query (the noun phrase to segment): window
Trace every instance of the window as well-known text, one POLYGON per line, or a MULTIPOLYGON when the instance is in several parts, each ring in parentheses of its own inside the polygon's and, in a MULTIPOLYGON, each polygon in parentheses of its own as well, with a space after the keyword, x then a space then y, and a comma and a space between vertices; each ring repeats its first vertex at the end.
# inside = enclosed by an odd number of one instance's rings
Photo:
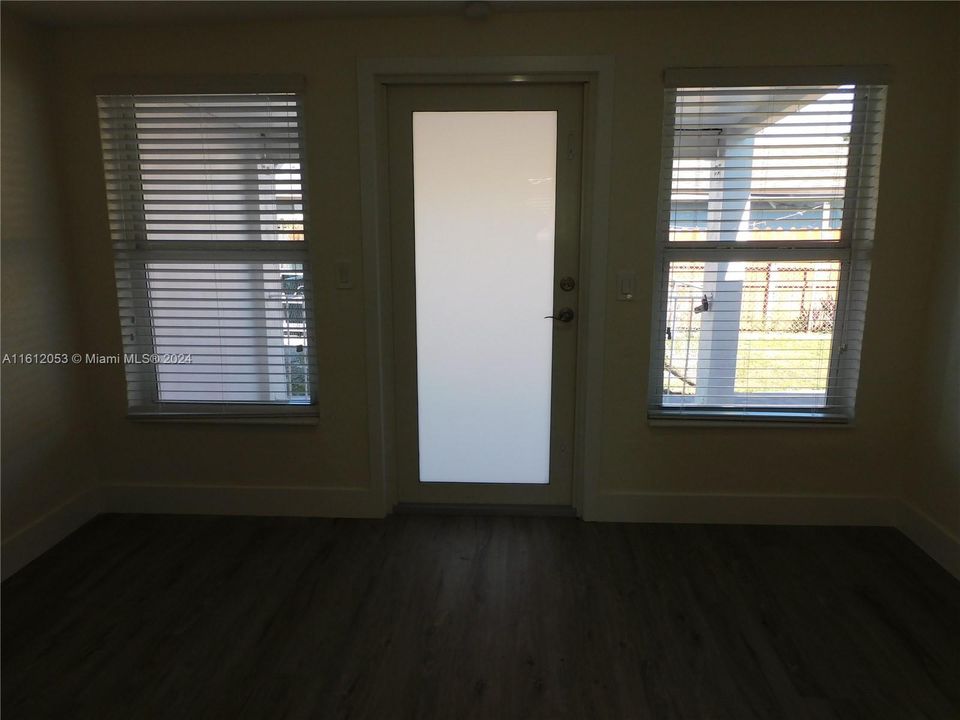
POLYGON ((304 221, 300 100, 296 94, 114 95, 98 97, 101 135, 123 344, 129 410, 132 415, 309 415, 315 402, 316 384, 310 283, 304 221))
MULTIPOLYGON (((875 214, 885 88, 879 85, 732 85, 668 82, 658 235, 658 263, 649 415, 654 418, 844 420, 853 415, 875 214)), ((686 81, 692 71, 679 71, 686 81)))
MULTIPOLYGON (((839 231, 842 212, 842 198, 832 197, 814 197, 796 196, 778 197, 759 194, 751 196, 750 205, 749 228, 754 231, 807 230, 830 230, 839 231)), ((838 232, 834 237, 839 238, 838 232)))
MULTIPOLYGON (((676 198, 671 208, 670 229, 675 235, 706 230, 708 226, 707 218, 708 208, 708 199, 699 197, 676 198)), ((674 239, 681 239, 679 236, 674 239)))

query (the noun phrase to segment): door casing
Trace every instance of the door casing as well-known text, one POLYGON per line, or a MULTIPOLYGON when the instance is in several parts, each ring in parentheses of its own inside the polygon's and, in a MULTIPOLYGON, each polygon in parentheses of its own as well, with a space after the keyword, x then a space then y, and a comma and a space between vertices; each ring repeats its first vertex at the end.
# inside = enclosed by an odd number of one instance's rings
POLYGON ((605 311, 613 103, 614 60, 609 56, 522 56, 516 57, 448 58, 394 58, 362 60, 358 62, 363 282, 365 314, 367 396, 370 485, 365 492, 371 507, 379 506, 379 514, 388 514, 397 501, 394 377, 392 371, 393 328, 391 278, 387 124, 387 88, 396 84, 554 82, 584 84, 583 172, 581 182, 580 282, 581 287, 578 335, 576 422, 574 437, 573 505, 578 515, 593 520, 593 508, 598 507, 601 437, 605 311))

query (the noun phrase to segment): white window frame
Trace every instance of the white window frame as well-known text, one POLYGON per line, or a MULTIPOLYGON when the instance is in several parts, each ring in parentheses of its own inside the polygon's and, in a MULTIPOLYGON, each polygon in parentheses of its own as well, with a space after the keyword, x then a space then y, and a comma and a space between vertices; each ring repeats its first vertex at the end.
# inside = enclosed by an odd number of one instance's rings
MULTIPOLYGON (((654 424, 693 423, 700 425, 738 423, 763 424, 850 424, 855 416, 855 403, 875 212, 858 213, 857 202, 867 197, 875 202, 877 189, 877 169, 862 172, 859 139, 852 134, 865 131, 853 120, 839 242, 805 241, 743 243, 732 248, 730 241, 669 241, 670 203, 673 182, 675 106, 670 106, 671 91, 679 88, 831 85, 886 86, 890 72, 885 68, 697 68, 668 70, 664 73, 665 99, 654 279, 654 300, 652 304, 650 372, 648 386, 648 421, 654 424), (667 276, 671 262, 694 261, 706 262, 787 261, 840 261, 840 273, 834 330, 831 341, 829 377, 825 407, 763 405, 750 410, 713 406, 673 408, 663 402, 666 338, 663 330, 668 298, 667 276)), ((855 92, 852 118, 865 115, 874 97, 855 92)))

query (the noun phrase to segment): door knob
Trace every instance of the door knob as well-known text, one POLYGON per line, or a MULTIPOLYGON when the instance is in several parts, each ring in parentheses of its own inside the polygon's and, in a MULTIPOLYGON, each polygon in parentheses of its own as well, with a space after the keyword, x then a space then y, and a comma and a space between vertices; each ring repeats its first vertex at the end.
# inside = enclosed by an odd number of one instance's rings
POLYGON ((545 319, 553 319, 565 323, 571 322, 575 318, 575 313, 570 307, 564 307, 559 310, 556 315, 545 316, 545 319))

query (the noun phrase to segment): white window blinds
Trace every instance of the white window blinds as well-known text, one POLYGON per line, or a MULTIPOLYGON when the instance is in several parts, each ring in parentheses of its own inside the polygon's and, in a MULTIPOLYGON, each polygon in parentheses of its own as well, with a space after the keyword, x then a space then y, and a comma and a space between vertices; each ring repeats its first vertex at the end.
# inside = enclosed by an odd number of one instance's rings
POLYGON ((304 223, 301 105, 297 94, 111 95, 98 97, 100 123, 130 414, 283 415, 309 413, 315 401, 316 377, 313 336, 313 306, 304 223))
POLYGON ((877 197, 885 87, 876 85, 814 85, 681 87, 666 89, 658 236, 659 256, 654 313, 649 412, 654 417, 845 419, 853 416, 877 197))

